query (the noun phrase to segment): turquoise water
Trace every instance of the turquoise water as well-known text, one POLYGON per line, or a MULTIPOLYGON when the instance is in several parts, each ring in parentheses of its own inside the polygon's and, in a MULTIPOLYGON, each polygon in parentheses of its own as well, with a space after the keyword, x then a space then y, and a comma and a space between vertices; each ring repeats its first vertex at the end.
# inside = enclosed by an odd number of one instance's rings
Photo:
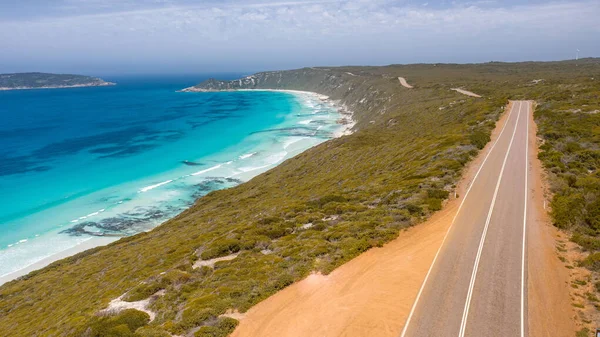
POLYGON ((331 137, 342 128, 336 121, 340 117, 335 107, 313 95, 305 94, 262 91, 209 93, 181 93, 175 91, 202 81, 204 76, 189 77, 160 77, 106 78, 119 84, 108 87, 0 92, 0 233, 0 276, 6 275, 58 253, 99 237, 121 237, 149 230, 190 206, 196 198, 214 190, 234 186, 331 137))

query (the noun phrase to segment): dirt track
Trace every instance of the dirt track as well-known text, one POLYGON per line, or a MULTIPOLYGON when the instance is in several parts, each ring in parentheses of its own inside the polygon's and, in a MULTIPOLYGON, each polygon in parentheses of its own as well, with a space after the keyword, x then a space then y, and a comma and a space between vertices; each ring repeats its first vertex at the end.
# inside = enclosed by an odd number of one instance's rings
POLYGON ((450 89, 465 95, 473 97, 479 98, 483 97, 479 95, 474 93, 473 92, 458 88, 452 88, 454 89, 450 89))
POLYGON ((406 79, 402 77, 398 77, 399 81, 400 81, 401 85, 407 88, 412 89, 413 87, 413 86, 407 83, 406 79))

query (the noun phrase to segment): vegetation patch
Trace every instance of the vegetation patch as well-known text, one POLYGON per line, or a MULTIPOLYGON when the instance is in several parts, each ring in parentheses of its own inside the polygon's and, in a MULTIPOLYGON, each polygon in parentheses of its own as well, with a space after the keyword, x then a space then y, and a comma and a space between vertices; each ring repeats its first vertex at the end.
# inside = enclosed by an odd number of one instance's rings
POLYGON ((107 315, 103 316, 95 316, 90 321, 88 330, 85 332, 85 336, 94 337, 102 337, 131 336, 133 337, 136 330, 148 324, 150 320, 149 314, 133 309, 127 309, 114 316, 107 315))

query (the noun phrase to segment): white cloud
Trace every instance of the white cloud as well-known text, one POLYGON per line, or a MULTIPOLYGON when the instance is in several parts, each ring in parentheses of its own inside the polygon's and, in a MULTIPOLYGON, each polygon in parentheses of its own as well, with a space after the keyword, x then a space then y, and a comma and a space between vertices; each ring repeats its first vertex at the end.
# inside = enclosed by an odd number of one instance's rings
MULTIPOLYGON (((90 62, 117 62, 121 59, 142 58, 148 62, 166 62, 176 59, 187 64, 228 64, 245 63, 249 67, 268 67, 264 57, 276 57, 275 63, 283 67, 327 63, 379 63, 458 60, 461 47, 465 61, 510 58, 522 59, 537 55, 534 46, 545 53, 552 51, 552 46, 566 48, 575 43, 588 43, 595 53, 599 54, 600 5, 597 1, 565 2, 515 6, 509 8, 480 6, 476 3, 443 8, 419 5, 413 6, 390 0, 340 1, 244 2, 207 3, 203 5, 170 5, 158 8, 126 10, 120 12, 0 22, 0 38, 7 52, 0 55, 0 63, 15 62, 10 58, 23 53, 26 59, 79 59, 86 56, 90 62), (505 50, 513 46, 519 50, 505 50)), ((560 58, 561 50, 547 58, 560 58)))

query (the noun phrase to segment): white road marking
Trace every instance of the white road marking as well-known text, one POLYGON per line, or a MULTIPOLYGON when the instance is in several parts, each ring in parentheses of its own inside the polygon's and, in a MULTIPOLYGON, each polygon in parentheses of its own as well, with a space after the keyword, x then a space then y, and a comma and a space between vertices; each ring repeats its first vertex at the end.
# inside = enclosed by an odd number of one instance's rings
POLYGON ((526 128, 525 168, 525 197, 523 219, 523 227, 522 250, 521 291, 521 319, 520 324, 521 332, 520 336, 523 337, 525 336, 524 319, 524 313, 525 279, 525 263, 526 245, 527 213, 528 191, 528 146, 529 142, 528 137, 529 113, 529 109, 530 105, 528 103, 526 106, 527 121, 526 124, 526 128))
POLYGON ((517 116, 517 121, 503 162, 490 207, 478 249, 471 277, 471 279, 464 309, 459 333, 459 337, 464 337, 465 334, 469 311, 474 285, 476 281, 478 268, 489 225, 502 179, 504 170, 514 139, 518 127, 522 104, 520 101, 519 106, 519 112, 517 116))
POLYGON ((454 216, 450 226, 445 234, 442 242, 436 253, 424 280, 417 295, 403 329, 400 337, 405 337, 411 320, 415 310, 431 272, 434 266, 440 252, 447 238, 449 233, 452 228, 457 217, 464 203, 468 196, 471 189, 493 150, 500 139, 507 125, 508 125, 514 109, 514 105, 510 111, 506 121, 501 131, 483 161, 476 174, 473 180, 469 186, 462 201, 461 202, 457 211, 454 216))

